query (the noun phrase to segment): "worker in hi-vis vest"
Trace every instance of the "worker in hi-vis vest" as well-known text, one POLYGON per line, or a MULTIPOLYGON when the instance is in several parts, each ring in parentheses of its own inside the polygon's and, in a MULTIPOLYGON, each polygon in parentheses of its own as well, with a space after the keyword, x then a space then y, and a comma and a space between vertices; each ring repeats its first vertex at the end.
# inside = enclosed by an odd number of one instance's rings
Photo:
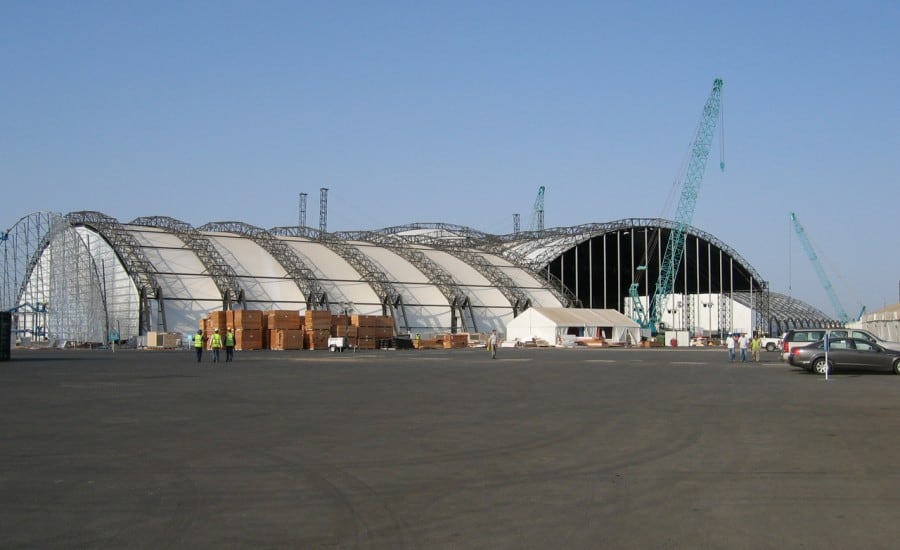
POLYGON ((229 327, 229 328, 225 336, 226 362, 230 362, 233 361, 235 345, 235 334, 233 328, 229 327))
POLYGON ((220 349, 222 348, 222 338, 219 333, 219 329, 216 328, 210 340, 210 348, 213 353, 213 362, 218 362, 219 360, 220 349))
POLYGON ((194 341, 194 347, 196 351, 197 358, 197 362, 201 362, 202 358, 203 351, 204 339, 202 330, 198 329, 197 333, 194 336, 193 343, 194 341))

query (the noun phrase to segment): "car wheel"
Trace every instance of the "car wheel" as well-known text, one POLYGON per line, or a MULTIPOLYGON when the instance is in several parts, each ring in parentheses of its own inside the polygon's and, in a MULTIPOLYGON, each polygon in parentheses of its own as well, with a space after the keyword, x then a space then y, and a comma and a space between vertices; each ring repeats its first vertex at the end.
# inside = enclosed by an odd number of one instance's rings
POLYGON ((824 358, 818 358, 813 362, 812 367, 813 372, 823 375, 826 374, 826 370, 828 369, 826 362, 824 358))
POLYGON ((770 343, 766 345, 766 349, 768 352, 772 352, 776 350, 776 346, 774 344, 770 343))
POLYGON ((329 351, 333 353, 337 350, 336 349, 334 345, 332 345, 329 347, 329 351))
POLYGON ((893 372, 896 374, 900 375, 900 359, 899 359, 894 362, 893 367, 893 372))

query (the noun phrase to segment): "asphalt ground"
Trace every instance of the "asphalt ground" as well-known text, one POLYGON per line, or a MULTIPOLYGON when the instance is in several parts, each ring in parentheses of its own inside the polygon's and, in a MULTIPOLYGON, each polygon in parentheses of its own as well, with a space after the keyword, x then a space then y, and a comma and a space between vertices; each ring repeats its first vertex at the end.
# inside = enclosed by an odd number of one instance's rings
POLYGON ((896 548, 900 539, 898 458, 900 454, 900 377, 884 374, 835 374, 828 381, 781 363, 776 353, 763 353, 763 364, 728 363, 724 349, 502 349, 494 361, 485 350, 380 351, 336 354, 325 352, 238 352, 235 363, 197 363, 189 351, 12 351, 12 361, 0 363, 0 545, 7 548, 508 548, 896 548))

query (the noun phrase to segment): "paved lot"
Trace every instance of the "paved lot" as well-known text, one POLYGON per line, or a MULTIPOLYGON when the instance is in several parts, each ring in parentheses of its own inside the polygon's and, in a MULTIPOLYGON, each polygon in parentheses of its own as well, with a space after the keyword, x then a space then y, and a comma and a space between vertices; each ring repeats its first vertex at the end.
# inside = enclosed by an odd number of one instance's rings
POLYGON ((0 533, 3 547, 68 547, 513 548, 895 548, 900 537, 897 509, 900 499, 900 376, 839 374, 826 381, 779 363, 776 354, 764 354, 765 364, 729 364, 722 350, 503 350, 493 362, 484 350, 389 351, 331 354, 324 352, 244 352, 231 364, 195 363, 190 352, 13 351, 13 361, 0 364, 0 533))

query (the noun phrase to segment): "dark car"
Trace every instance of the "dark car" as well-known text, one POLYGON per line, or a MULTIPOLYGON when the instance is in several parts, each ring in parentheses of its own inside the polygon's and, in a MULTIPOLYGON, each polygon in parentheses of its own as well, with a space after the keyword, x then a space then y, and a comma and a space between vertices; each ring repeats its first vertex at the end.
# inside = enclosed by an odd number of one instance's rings
MULTIPOLYGON (((839 369, 886 370, 900 375, 900 351, 891 350, 865 339, 857 338, 841 337, 828 340, 829 347, 827 355, 827 368, 829 372, 839 369)), ((826 358, 825 341, 821 340, 814 343, 800 347, 795 347, 790 351, 789 360, 790 364, 818 374, 826 374, 826 358)))
POLYGON ((804 346, 823 339, 827 333, 830 339, 845 337, 861 339, 874 343, 889 349, 900 351, 900 342, 885 341, 868 331, 860 329, 842 328, 812 328, 792 329, 783 334, 782 339, 782 360, 785 361, 789 360, 791 350, 795 347, 804 346))

